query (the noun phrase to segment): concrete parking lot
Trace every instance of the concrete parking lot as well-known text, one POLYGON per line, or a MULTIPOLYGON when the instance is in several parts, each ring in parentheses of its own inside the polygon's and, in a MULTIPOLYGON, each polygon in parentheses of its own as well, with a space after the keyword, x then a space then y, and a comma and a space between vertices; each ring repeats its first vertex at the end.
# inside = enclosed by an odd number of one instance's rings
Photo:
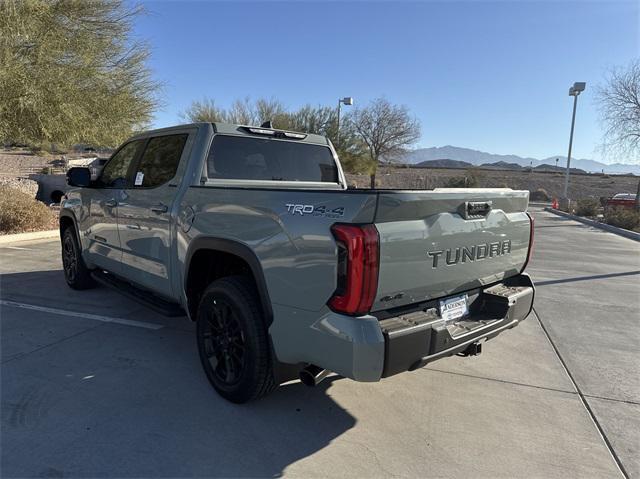
POLYGON ((271 477, 283 475, 306 477, 582 477, 640 477, 640 280, 640 243, 537 210, 535 258, 529 269, 538 285, 534 312, 523 324, 485 344, 483 354, 473 358, 447 358, 422 369, 372 384, 331 377, 313 390, 293 381, 262 401, 241 406, 229 404, 217 396, 204 377, 198 360, 193 326, 183 318, 164 318, 106 288, 77 292, 67 288, 62 277, 58 242, 22 243, 0 247, 1 403, 1 477, 271 477))

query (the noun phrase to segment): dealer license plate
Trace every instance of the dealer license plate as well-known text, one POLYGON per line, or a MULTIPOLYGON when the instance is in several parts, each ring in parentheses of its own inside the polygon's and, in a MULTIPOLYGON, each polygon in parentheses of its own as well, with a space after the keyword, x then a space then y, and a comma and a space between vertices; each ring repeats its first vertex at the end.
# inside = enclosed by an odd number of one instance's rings
POLYGON ((468 313, 467 294, 462 294, 464 295, 455 296, 440 300, 440 313, 442 318, 447 322, 451 322, 467 315, 468 313))

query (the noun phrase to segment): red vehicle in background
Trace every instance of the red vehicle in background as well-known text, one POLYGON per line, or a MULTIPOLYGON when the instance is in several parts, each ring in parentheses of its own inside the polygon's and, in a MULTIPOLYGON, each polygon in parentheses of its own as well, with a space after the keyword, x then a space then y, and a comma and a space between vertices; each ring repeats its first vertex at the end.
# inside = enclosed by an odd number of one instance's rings
POLYGON ((635 208, 636 204, 636 199, 637 195, 629 193, 619 193, 608 199, 605 206, 605 210, 614 207, 622 207, 631 209, 635 208))

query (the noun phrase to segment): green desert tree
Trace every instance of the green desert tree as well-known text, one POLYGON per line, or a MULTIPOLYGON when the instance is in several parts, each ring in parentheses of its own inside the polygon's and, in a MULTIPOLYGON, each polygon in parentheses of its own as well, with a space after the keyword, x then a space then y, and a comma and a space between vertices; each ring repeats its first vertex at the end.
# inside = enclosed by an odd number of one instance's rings
POLYGON ((289 114, 283 103, 278 100, 272 99, 265 99, 263 98, 256 101, 255 105, 256 125, 270 120, 275 128, 284 129, 290 129, 290 121, 289 114))
POLYGON ((181 115, 184 120, 195 123, 200 122, 226 122, 227 112, 222 108, 218 107, 213 99, 205 98, 202 100, 195 100, 190 105, 181 115))
POLYGON ((137 129, 144 127, 150 121, 152 113, 158 105, 158 83, 153 80, 147 62, 151 51, 146 44, 134 41, 132 35, 132 23, 142 12, 142 8, 121 0, 1 0, 0 5, 0 128, 0 139, 22 141, 34 144, 51 142, 60 144, 87 143, 108 146, 116 145, 137 129))
POLYGON ((234 100, 229 108, 219 107, 214 99, 209 98, 193 101, 189 107, 181 114, 182 119, 192 122, 223 122, 243 125, 258 126, 266 121, 272 121, 275 128, 288 129, 289 123, 289 114, 283 104, 279 100, 261 98, 254 101, 249 97, 234 100))
POLYGON ((224 117, 224 121, 236 124, 258 126, 267 121, 271 121, 274 127, 283 129, 287 129, 288 119, 288 114, 285 107, 280 101, 273 99, 260 98, 254 101, 249 97, 234 100, 229 109, 225 111, 224 117))
POLYGON ((315 107, 308 104, 301 107, 297 110, 289 114, 289 126, 291 130, 322 135, 327 136, 336 145, 337 118, 337 109, 326 106, 319 106, 315 107))

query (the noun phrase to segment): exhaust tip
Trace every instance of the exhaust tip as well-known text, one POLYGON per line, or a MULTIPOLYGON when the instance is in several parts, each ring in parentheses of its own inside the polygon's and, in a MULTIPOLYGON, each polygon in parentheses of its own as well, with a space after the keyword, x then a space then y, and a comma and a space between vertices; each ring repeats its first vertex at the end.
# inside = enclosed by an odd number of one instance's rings
POLYGON ((314 387, 316 384, 315 380, 312 374, 304 370, 300 372, 299 377, 301 382, 306 386, 310 387, 314 387))
POLYGON ((330 372, 327 370, 314 365, 311 365, 300 371, 299 376, 300 381, 305 385, 309 387, 314 387, 327 377, 330 372))

